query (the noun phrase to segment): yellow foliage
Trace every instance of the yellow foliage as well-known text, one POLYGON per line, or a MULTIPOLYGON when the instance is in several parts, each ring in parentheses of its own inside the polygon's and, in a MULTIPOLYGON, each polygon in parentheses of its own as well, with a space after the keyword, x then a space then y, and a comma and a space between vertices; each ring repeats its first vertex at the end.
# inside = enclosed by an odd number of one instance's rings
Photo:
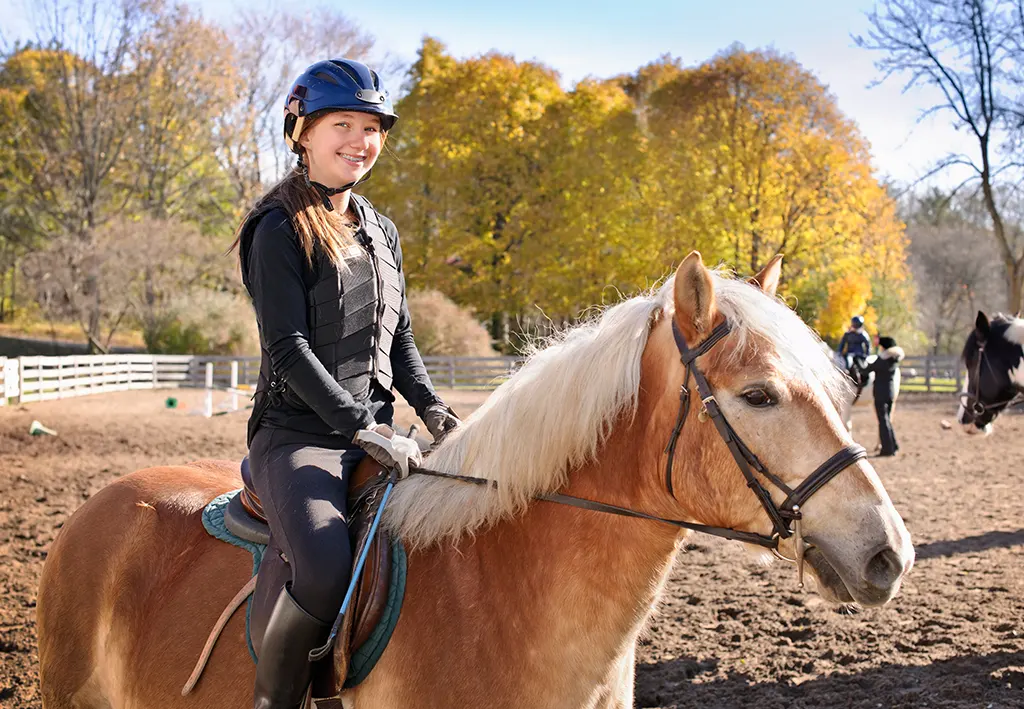
POLYGON ((551 69, 498 54, 452 59, 437 40, 426 39, 409 77, 410 92, 396 107, 401 116, 391 144, 398 159, 382 166, 367 192, 402 230, 407 276, 414 287, 433 287, 481 314, 543 312, 553 318, 572 318, 592 304, 649 287, 692 249, 744 275, 758 271, 774 254, 785 253, 782 293, 791 298, 805 318, 840 328, 853 312, 869 312, 872 281, 897 285, 907 280, 905 237, 892 200, 872 175, 868 146, 824 86, 795 61, 772 52, 731 51, 691 69, 666 56, 628 76, 605 81, 587 80, 564 92, 551 69))
POLYGON ((815 328, 822 337, 834 341, 840 339, 848 327, 851 317, 861 315, 865 320, 865 328, 870 332, 877 332, 877 316, 874 308, 868 305, 873 293, 869 278, 861 272, 849 272, 828 285, 828 300, 826 308, 820 313, 814 324, 815 328))

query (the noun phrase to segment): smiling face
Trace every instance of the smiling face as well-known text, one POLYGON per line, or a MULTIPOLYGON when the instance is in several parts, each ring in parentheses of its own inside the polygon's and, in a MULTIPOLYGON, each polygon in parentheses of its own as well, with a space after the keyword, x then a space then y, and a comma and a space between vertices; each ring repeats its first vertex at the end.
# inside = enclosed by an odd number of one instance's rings
POLYGON ((299 143, 305 150, 305 158, 309 171, 310 179, 334 189, 361 179, 375 164, 383 145, 380 118, 374 114, 346 111, 336 111, 317 119, 311 127, 304 131, 299 143))

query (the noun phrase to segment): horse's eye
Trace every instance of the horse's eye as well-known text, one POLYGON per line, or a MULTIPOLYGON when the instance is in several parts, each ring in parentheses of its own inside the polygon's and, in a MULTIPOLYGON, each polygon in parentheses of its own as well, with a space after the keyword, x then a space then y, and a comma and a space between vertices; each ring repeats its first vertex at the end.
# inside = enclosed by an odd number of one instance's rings
POLYGON ((748 405, 757 408, 763 408, 773 406, 776 402, 764 389, 755 389, 745 392, 742 396, 748 405))

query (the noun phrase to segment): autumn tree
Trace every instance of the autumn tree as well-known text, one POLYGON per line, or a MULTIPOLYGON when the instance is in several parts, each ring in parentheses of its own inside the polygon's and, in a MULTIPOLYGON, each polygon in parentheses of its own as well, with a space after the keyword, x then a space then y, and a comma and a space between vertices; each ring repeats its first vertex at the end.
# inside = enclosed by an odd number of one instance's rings
POLYGON ((160 3, 121 0, 113 8, 90 0, 77 0, 69 6, 55 1, 40 8, 38 49, 27 48, 5 61, 5 74, 13 61, 14 71, 22 81, 14 89, 21 92, 20 101, 5 106, 11 111, 1 119, 17 136, 16 167, 9 173, 22 206, 22 213, 35 222, 35 231, 52 233, 61 246, 52 253, 68 260, 62 268, 77 280, 72 304, 91 348, 103 351, 100 317, 108 309, 101 301, 107 291, 98 281, 95 235, 109 215, 125 207, 132 193, 118 187, 111 178, 124 155, 133 128, 142 113, 138 99, 161 57, 139 51, 164 10, 160 3))
POLYGON ((441 288, 458 302, 491 317, 494 338, 504 342, 503 314, 513 314, 515 323, 570 322, 592 304, 611 301, 650 286, 691 248, 741 273, 752 273, 778 252, 787 255, 785 290, 809 320, 839 316, 828 311, 841 307, 829 284, 854 271, 889 328, 908 320, 905 242, 893 199, 872 175, 867 145, 818 80, 791 59, 773 53, 732 50, 691 69, 666 56, 628 76, 584 81, 564 93, 549 69, 495 54, 463 60, 452 58, 438 41, 427 39, 409 75, 408 92, 397 108, 402 117, 391 138, 394 161, 386 160, 366 191, 402 228, 406 271, 412 284, 441 288))
POLYGON ((200 20, 187 5, 171 7, 157 18, 151 32, 142 37, 137 50, 145 65, 154 64, 146 80, 139 82, 137 95, 131 97, 139 106, 135 123, 126 129, 128 140, 123 159, 114 169, 119 188, 132 195, 132 206, 157 219, 191 220, 224 231, 232 226, 224 216, 235 209, 228 182, 216 159, 215 125, 234 100, 236 72, 231 60, 230 41, 223 29, 200 20))
POLYGON ((985 207, 980 199, 969 199, 964 195, 956 196, 934 189, 911 200, 907 210, 910 264, 915 275, 919 294, 918 305, 921 326, 927 335, 932 352, 959 354, 964 338, 972 327, 978 309, 999 310, 1005 301, 1005 281, 998 269, 999 255, 994 241, 987 232, 990 227, 985 207))
POLYGON ((494 339, 507 341, 508 314, 523 310, 528 302, 523 277, 530 265, 523 262, 522 248, 534 235, 530 214, 530 199, 543 162, 538 153, 538 133, 546 107, 562 94, 555 72, 547 68, 495 53, 461 61, 451 61, 438 41, 427 39, 421 48, 419 59, 410 71, 410 90, 396 108, 401 118, 394 131, 392 149, 399 160, 385 162, 367 190, 407 232, 403 247, 409 280, 416 285, 449 284, 445 291, 458 302, 471 303, 477 312, 489 314, 494 339))
POLYGON ((617 81, 587 81, 577 84, 572 91, 549 104, 539 125, 537 149, 543 159, 529 199, 532 237, 523 243, 519 257, 530 267, 520 269, 523 287, 539 315, 565 321, 594 304, 611 302, 666 273, 669 265, 658 260, 664 235, 637 227, 645 211, 643 177, 647 161, 646 141, 639 133, 634 103, 617 81))
MULTIPOLYGON (((784 292, 796 296, 801 313, 813 320, 828 301, 829 284, 839 275, 855 269, 870 277, 884 268, 882 253, 887 250, 902 264, 902 226, 894 217, 894 204, 872 175, 867 145, 818 80, 793 60, 770 51, 750 52, 735 48, 698 67, 683 71, 662 85, 650 99, 651 175, 650 200, 659 205, 652 213, 671 215, 668 224, 651 227, 661 230, 675 254, 691 244, 740 273, 754 273, 777 252, 786 254, 784 292)), ((891 277, 902 278, 898 269, 889 268, 891 277)))

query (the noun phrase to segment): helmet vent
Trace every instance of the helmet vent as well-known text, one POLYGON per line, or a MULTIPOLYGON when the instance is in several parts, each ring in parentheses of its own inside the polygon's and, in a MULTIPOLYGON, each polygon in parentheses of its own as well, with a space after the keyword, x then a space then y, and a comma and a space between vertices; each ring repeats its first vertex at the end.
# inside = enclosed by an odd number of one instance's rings
POLYGON ((379 91, 380 89, 380 82, 378 74, 375 71, 371 70, 370 71, 373 83, 373 88, 379 91))
POLYGON ((316 72, 313 76, 322 80, 327 81, 335 85, 341 86, 337 78, 326 72, 320 71, 321 72, 316 72))
POLYGON ((361 80, 357 73, 349 66, 345 63, 337 60, 330 60, 331 63, 337 66, 348 75, 357 86, 361 86, 361 80))

